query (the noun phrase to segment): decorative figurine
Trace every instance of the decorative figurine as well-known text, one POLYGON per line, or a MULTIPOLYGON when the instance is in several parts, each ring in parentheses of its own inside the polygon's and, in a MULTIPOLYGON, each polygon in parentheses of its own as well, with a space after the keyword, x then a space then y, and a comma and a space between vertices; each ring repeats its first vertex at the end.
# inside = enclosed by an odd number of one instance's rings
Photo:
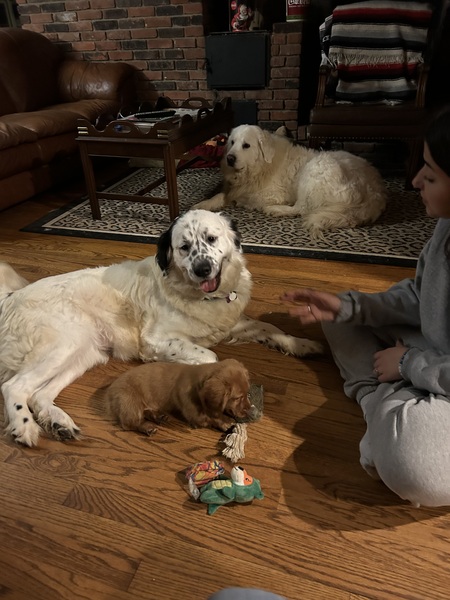
POLYGON ((253 13, 252 9, 248 4, 244 3, 239 3, 234 0, 231 3, 231 8, 234 13, 231 22, 231 31, 248 31, 253 17, 253 13))

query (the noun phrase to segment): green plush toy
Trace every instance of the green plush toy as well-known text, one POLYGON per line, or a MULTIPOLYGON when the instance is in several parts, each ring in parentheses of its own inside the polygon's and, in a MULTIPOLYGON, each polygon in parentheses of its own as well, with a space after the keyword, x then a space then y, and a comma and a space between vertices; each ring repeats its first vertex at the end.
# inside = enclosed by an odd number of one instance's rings
POLYGON ((264 495, 261 489, 260 481, 248 475, 245 469, 235 465, 230 472, 231 478, 221 478, 213 480, 202 487, 200 491, 199 500, 204 503, 208 504, 208 514, 211 515, 215 513, 220 506, 231 502, 246 503, 250 502, 254 499, 263 499, 264 495))

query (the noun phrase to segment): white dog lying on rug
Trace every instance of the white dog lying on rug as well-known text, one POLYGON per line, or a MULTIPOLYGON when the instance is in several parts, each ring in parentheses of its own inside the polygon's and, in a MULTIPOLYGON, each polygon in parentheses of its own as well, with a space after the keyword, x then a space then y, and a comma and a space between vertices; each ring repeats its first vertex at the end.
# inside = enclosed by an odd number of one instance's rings
POLYGON ((280 132, 272 133, 254 125, 241 125, 232 130, 221 165, 224 178, 224 191, 192 207, 210 210, 218 210, 234 204, 252 209, 258 209, 271 216, 301 216, 305 227, 313 237, 320 237, 322 231, 348 227, 354 227, 374 222, 386 208, 386 193, 384 183, 378 171, 364 159, 344 151, 317 151, 296 144, 280 132))

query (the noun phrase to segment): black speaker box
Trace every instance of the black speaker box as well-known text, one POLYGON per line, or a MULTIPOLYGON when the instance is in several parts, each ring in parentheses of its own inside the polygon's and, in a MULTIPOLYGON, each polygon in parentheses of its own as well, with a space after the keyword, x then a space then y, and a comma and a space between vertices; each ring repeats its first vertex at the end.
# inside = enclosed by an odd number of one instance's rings
POLYGON ((257 116, 257 102, 253 100, 232 100, 233 120, 233 127, 243 124, 258 125, 257 116))
POLYGON ((206 37, 207 82, 210 89, 257 89, 264 88, 267 84, 268 79, 269 51, 269 33, 264 31, 256 32, 237 32, 212 34, 206 37))

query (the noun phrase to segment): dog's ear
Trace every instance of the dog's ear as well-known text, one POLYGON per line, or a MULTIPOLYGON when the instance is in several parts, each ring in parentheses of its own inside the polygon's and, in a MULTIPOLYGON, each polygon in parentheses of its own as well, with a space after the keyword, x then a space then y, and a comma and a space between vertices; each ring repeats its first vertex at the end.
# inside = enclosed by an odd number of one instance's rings
POLYGON ((176 219, 175 219, 170 226, 169 229, 160 236, 157 242, 157 248, 156 261, 161 270, 165 273, 167 272, 172 256, 172 233, 173 229, 176 219))
POLYGON ((228 400, 228 394, 226 394, 226 389, 222 380, 214 374, 207 377, 203 382, 199 390, 199 397, 202 408, 208 416, 217 418, 222 415, 228 400))
POLYGON ((273 159, 275 154, 275 150, 274 146, 272 142, 271 133, 265 130, 261 130, 258 139, 258 143, 264 159, 266 163, 271 163, 273 159))
POLYGON ((242 418, 248 415, 251 405, 248 395, 250 383, 248 371, 241 365, 235 364, 234 361, 225 360, 217 363, 216 368, 213 374, 206 377, 199 389, 199 396, 202 407, 204 411, 208 416, 218 418, 226 412, 231 415, 242 418))
POLYGON ((287 128, 284 126, 280 126, 274 131, 275 135, 278 135, 282 137, 288 137, 288 135, 287 128))
POLYGON ((243 416, 250 410, 251 406, 248 396, 250 388, 250 379, 248 370, 244 366, 244 365, 233 359, 229 359, 221 362, 222 367, 221 372, 222 377, 225 383, 225 394, 226 400, 225 407, 231 410, 232 414, 243 416))
POLYGON ((229 228, 233 236, 235 247, 239 250, 241 250, 241 235, 238 228, 237 220, 231 218, 230 216, 223 212, 218 213, 224 218, 225 218, 228 223, 229 228))

